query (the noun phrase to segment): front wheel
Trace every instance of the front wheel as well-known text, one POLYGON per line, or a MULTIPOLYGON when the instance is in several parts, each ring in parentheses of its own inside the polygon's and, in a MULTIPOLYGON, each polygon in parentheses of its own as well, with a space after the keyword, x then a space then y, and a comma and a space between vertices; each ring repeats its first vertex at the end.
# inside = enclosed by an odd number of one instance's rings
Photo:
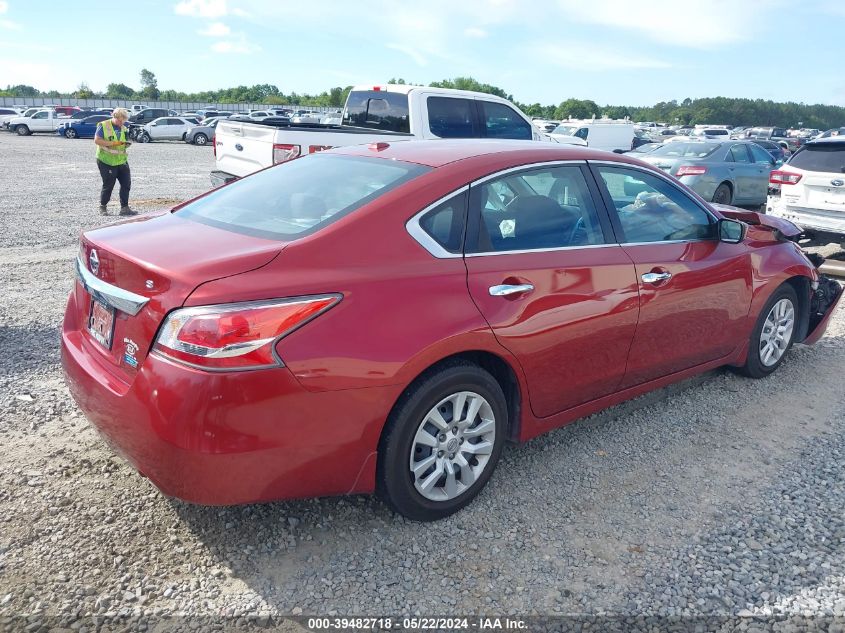
POLYGON ((431 521, 451 515, 470 503, 487 483, 499 459, 505 438, 508 412, 502 388, 489 373, 471 363, 455 361, 422 378, 412 385, 391 413, 380 445, 377 475, 378 494, 397 512, 412 520, 431 521))
POLYGON ((799 313, 796 291, 789 285, 783 285, 774 292, 761 311, 751 337, 746 363, 741 370, 745 375, 754 378, 762 378, 774 372, 780 365, 794 341, 799 313))
POLYGON ((139 133, 137 138, 138 142, 143 143, 148 143, 152 140, 148 133, 144 132, 140 132, 142 133, 139 133))
POLYGON ((16 133, 20 136, 25 136, 31 134, 30 129, 25 125, 20 125, 16 127, 16 133))
POLYGON ((203 133, 199 133, 194 136, 193 142, 197 145, 202 146, 206 145, 208 141, 208 137, 203 133))
POLYGON ((75 129, 71 128, 67 128, 64 133, 65 137, 69 139, 73 139, 77 137, 78 135, 75 129))

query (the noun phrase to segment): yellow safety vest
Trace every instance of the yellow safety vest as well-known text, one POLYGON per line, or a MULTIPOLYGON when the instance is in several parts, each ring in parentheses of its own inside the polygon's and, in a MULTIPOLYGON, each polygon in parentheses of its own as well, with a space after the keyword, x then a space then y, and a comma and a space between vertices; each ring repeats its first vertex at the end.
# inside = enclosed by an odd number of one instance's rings
MULTIPOLYGON (((127 163, 126 146, 112 147, 103 147, 97 144, 96 149, 96 158, 100 161, 111 166, 118 166, 127 163)), ((98 125, 103 131, 103 139, 111 141, 118 140, 126 142, 126 125, 121 126, 119 136, 113 126, 111 119, 101 121, 98 125)))

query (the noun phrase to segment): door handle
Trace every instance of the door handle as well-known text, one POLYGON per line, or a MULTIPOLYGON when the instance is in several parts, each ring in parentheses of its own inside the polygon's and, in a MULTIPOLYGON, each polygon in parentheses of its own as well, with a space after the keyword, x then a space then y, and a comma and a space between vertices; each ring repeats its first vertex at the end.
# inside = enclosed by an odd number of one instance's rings
POLYGON ((494 285, 489 288, 489 294, 492 296, 505 296, 509 295, 529 292, 534 290, 534 286, 531 284, 504 284, 502 285, 494 285))
POLYGON ((650 272, 642 275, 641 278, 643 282, 651 284, 655 284, 664 281, 669 280, 673 275, 669 272, 656 273, 654 272, 650 272))

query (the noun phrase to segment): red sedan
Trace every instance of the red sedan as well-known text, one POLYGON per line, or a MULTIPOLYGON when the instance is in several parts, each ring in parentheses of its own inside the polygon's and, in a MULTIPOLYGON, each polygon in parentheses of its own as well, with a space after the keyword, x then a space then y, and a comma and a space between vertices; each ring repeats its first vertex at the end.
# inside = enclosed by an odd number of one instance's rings
POLYGON ((819 273, 794 241, 800 230, 786 221, 732 208, 714 208, 668 175, 632 158, 579 148, 533 142, 437 141, 382 143, 315 154, 259 172, 163 213, 84 233, 62 332, 62 360, 75 400, 106 439, 165 493, 201 504, 237 504, 307 496, 376 492, 404 516, 425 521, 446 516, 472 501, 491 476, 506 440, 523 441, 626 399, 725 364, 758 379, 777 369, 793 342, 813 343, 821 337, 843 289, 819 273))

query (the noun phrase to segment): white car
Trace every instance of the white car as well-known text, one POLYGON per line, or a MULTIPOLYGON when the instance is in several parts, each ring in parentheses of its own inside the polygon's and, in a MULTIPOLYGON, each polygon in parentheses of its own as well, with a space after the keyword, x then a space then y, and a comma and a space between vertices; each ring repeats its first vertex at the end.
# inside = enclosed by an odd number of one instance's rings
POLYGON ((629 151, 633 148, 635 133, 634 125, 630 122, 616 121, 599 121, 569 122, 564 122, 552 131, 549 135, 551 139, 560 143, 577 144, 583 144, 595 149, 619 153, 629 151), (581 139, 584 143, 578 143, 576 139, 581 139))
POLYGON ((22 113, 13 108, 7 107, 0 107, 0 126, 2 126, 8 121, 13 118, 22 116, 22 113))
POLYGON ((823 243, 839 242, 845 248, 845 137, 838 136, 809 141, 789 158, 788 162, 770 174, 770 193, 767 203, 767 214, 789 220, 800 226, 817 241, 823 243))
POLYGON ((179 117, 160 117, 143 126, 143 129, 138 133, 137 138, 138 142, 144 143, 161 140, 183 140, 189 128, 196 126, 200 123, 195 118, 179 117))
MULTIPOLYGON (((11 132, 14 132, 21 136, 26 136, 36 132, 55 132, 64 121, 59 117, 55 111, 51 109, 38 109, 28 116, 19 116, 10 118, 6 124, 11 132)), ((63 120, 69 120, 65 116, 63 120)))
POLYGON ((317 124, 321 122, 322 114, 315 112, 307 112, 295 115, 291 117, 291 123, 317 124))

